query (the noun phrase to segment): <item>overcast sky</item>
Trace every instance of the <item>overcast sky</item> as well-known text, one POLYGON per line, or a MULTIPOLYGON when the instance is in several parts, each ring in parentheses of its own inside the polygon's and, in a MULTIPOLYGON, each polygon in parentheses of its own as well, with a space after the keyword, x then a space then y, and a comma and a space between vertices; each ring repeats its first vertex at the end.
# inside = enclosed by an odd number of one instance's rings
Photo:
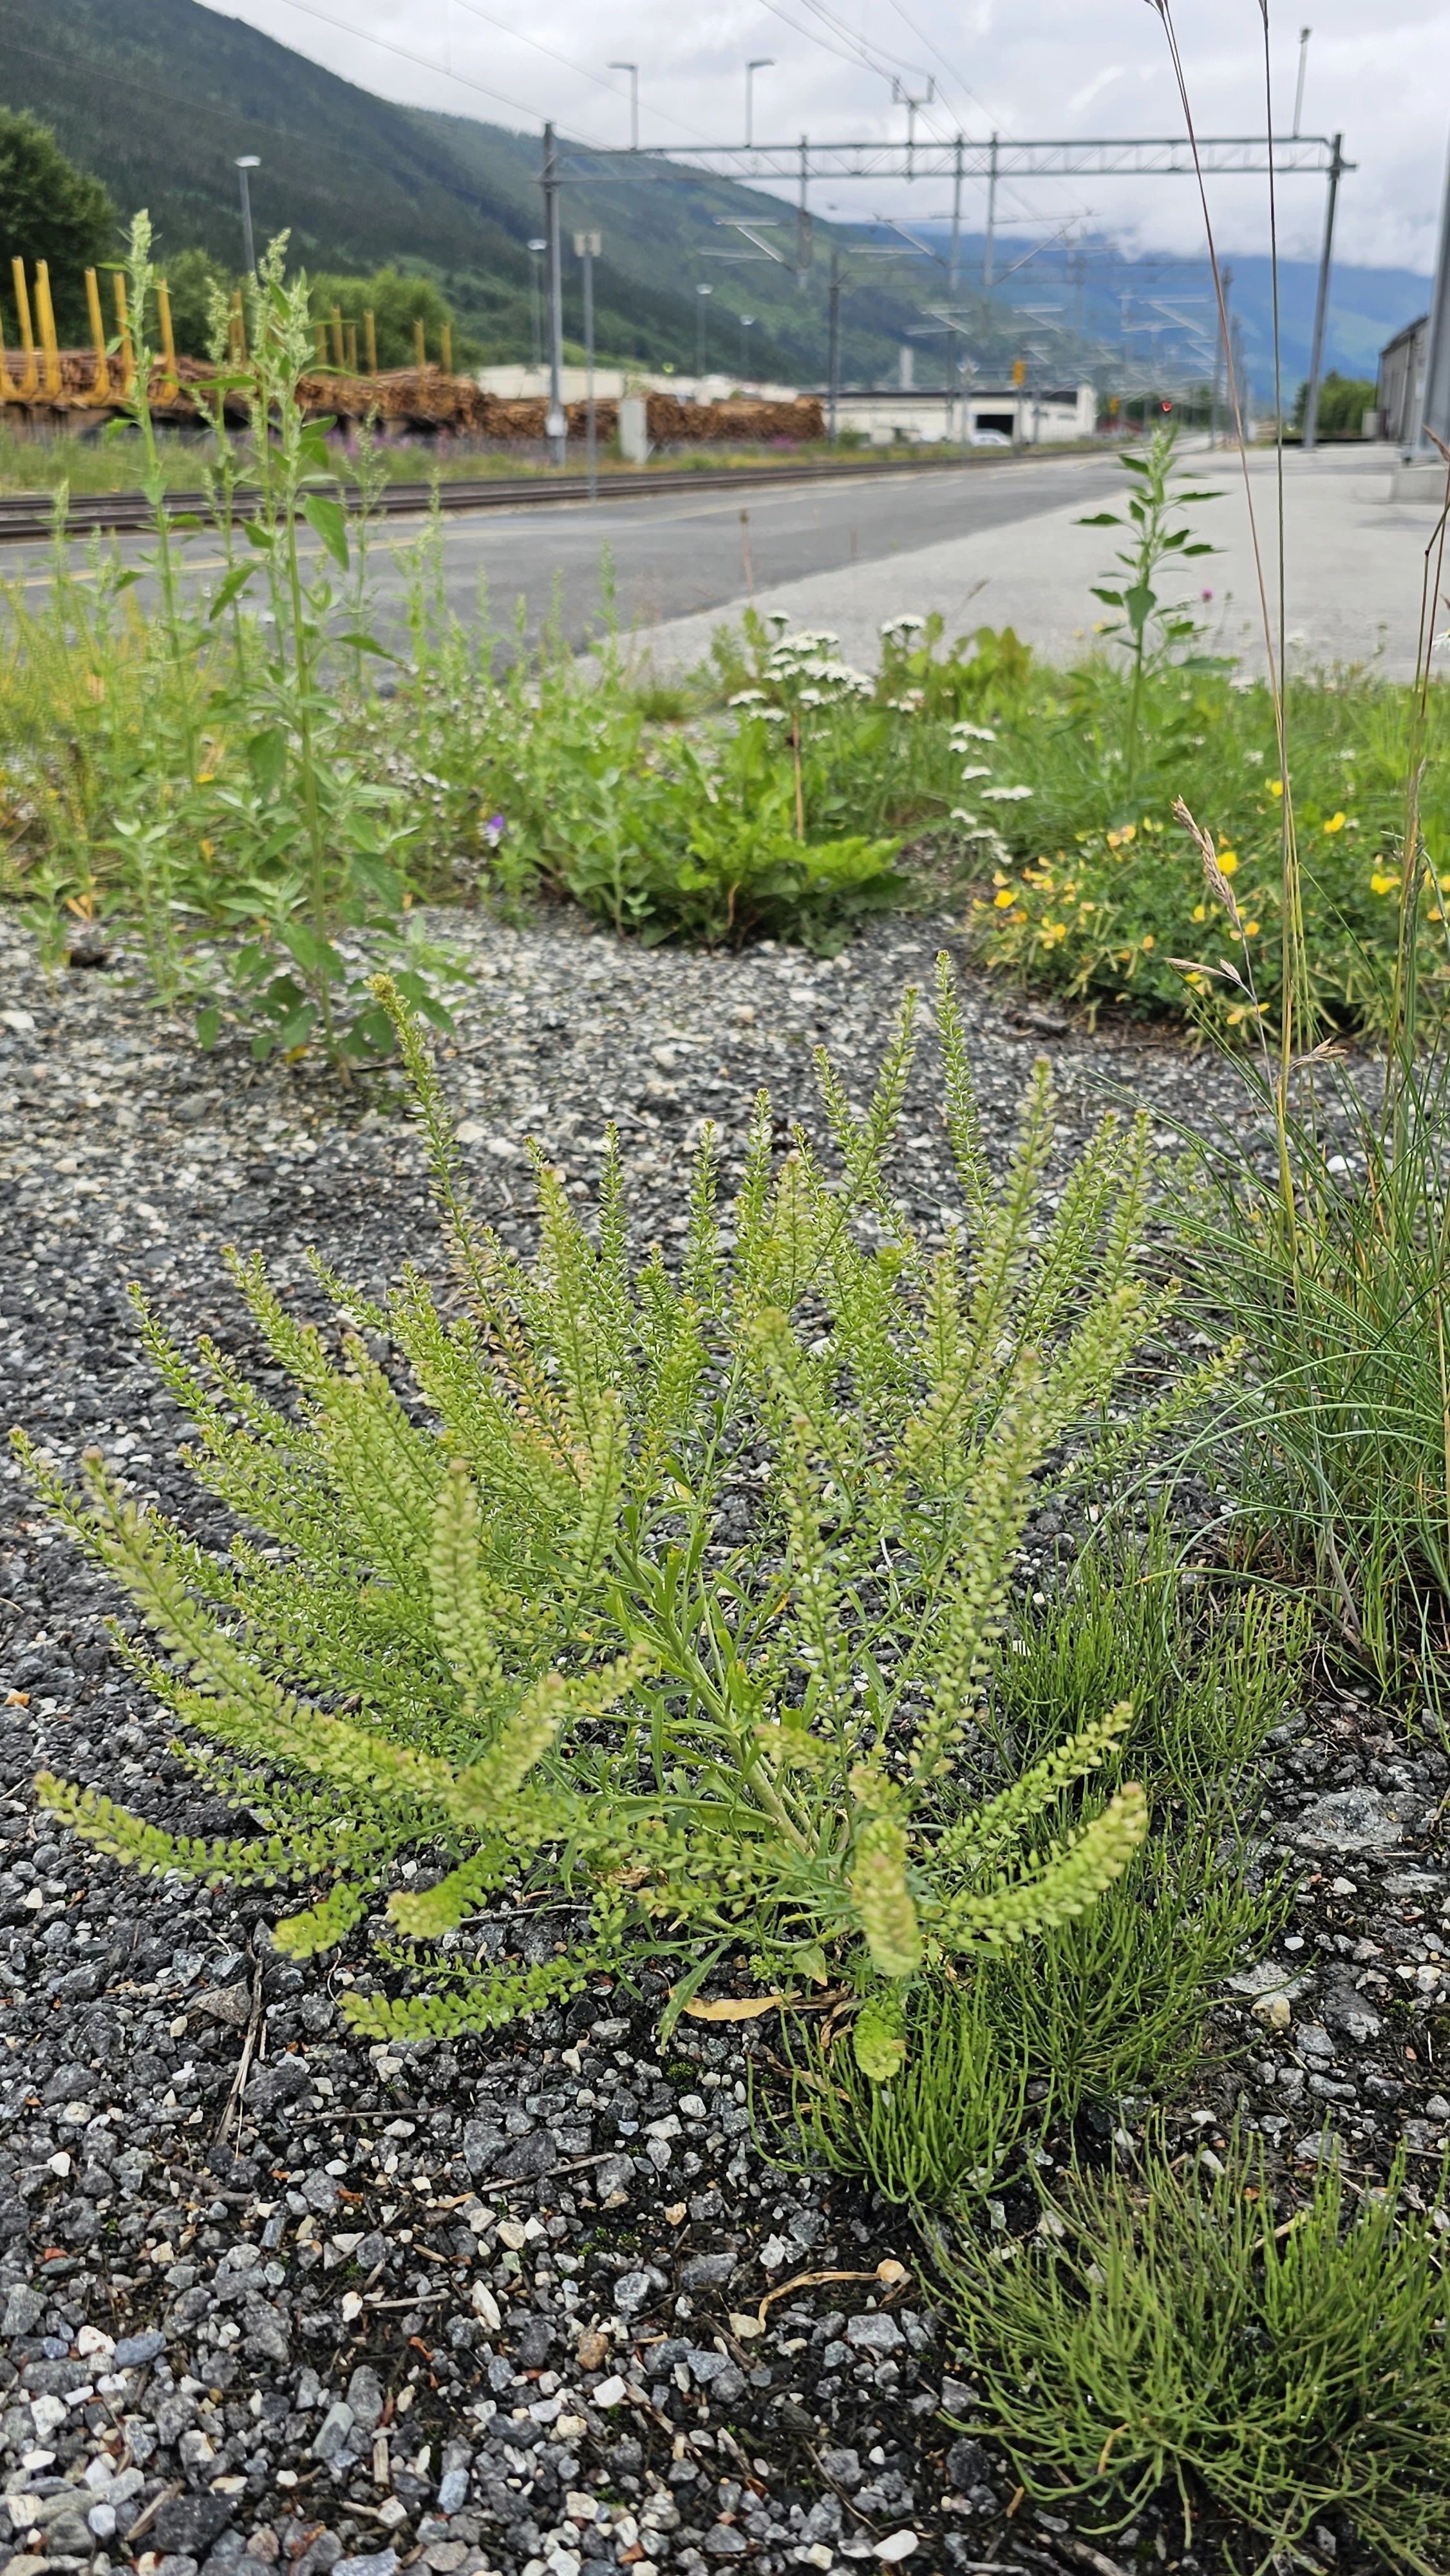
MULTIPOLYGON (((936 99, 919 113, 918 133, 1055 137, 1177 134, 1182 128, 1161 21, 1149 0, 714 0, 703 9, 661 0, 462 0, 221 0, 222 9, 384 96, 535 131, 548 115, 579 140, 621 145, 629 139, 629 79, 610 59, 638 61, 642 144, 743 140, 746 61, 773 58, 756 76, 755 136, 766 140, 905 136, 906 110, 891 99, 893 78, 919 96, 935 81, 936 99)), ((1303 130, 1344 133, 1346 155, 1359 165, 1343 185, 1338 250, 1348 261, 1432 268, 1450 122, 1450 0, 1304 0, 1311 24, 1303 130)), ((1263 126, 1260 0, 1179 0, 1177 23, 1200 133, 1248 134, 1263 126)), ((1191 182, 1044 182, 1000 198, 999 217, 1036 231, 1074 216, 1136 248, 1197 249, 1202 235, 1191 182)), ((878 212, 945 213, 945 193, 924 183, 824 189, 817 209, 845 218, 878 212)), ((1223 246, 1243 253, 1267 248, 1263 180, 1220 181, 1213 204, 1223 246)), ((1283 247, 1301 256, 1318 250, 1324 183, 1303 177, 1282 183, 1283 247)), ((1285 12, 1271 37, 1278 128, 1292 124, 1300 18, 1285 12)), ((964 222, 981 226, 981 202, 964 206, 964 222)))

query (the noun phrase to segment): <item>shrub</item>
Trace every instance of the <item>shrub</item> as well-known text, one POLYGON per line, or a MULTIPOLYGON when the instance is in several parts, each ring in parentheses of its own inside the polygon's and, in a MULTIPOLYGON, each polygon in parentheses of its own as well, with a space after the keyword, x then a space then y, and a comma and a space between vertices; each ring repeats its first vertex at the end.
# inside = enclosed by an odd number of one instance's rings
POLYGON ((394 1010, 425 1118, 441 1209, 468 1311, 449 1325, 414 1271, 385 1307, 333 1287, 350 1327, 342 1366, 274 1294, 258 1262, 234 1264, 240 1291, 302 1410, 282 1413, 207 1345, 193 1363, 141 1311, 147 1348, 201 1433, 198 1473, 252 1531, 219 1559, 132 1505, 95 1460, 80 1500, 37 1469, 66 1524, 125 1587, 171 1661, 141 1665, 181 1724, 223 1751, 192 1758, 265 1822, 259 1835, 188 1844, 49 1777, 40 1795, 100 1845, 148 1867, 254 1882, 331 1881, 276 1937, 297 1953, 329 1947, 368 1910, 401 1851, 442 1854, 440 1879, 389 1897, 396 1932, 443 1948, 432 1973, 453 1990, 352 2006, 366 2027, 405 2033, 497 2022, 644 1951, 677 1974, 674 2009, 737 1943, 759 1976, 792 1984, 840 1969, 866 1997, 854 2041, 868 2072, 900 2064, 901 1994, 929 1957, 1005 1945, 1080 1913, 1124 1867, 1145 1829, 1142 1792, 1125 1784, 1081 1827, 1032 1843, 1032 1825, 1118 1741, 1130 1712, 1103 1708, 992 1799, 976 1795, 961 1743, 1039 1477, 1107 1476, 1127 1443, 1159 1434, 1222 1373, 1211 1367, 1132 1419, 1110 1418, 1128 1362, 1172 1302, 1144 1285, 1138 1250, 1147 1186, 1146 1132, 1100 1128, 1049 1216, 1041 1201, 1054 1121, 1046 1068, 1038 1069, 1007 1178, 988 1181, 952 985, 944 965, 937 995, 949 1119, 967 1222, 929 1257, 886 1189, 886 1160, 913 1053, 910 1001, 869 1107, 858 1113, 824 1057, 819 1074, 840 1174, 833 1186, 802 1133, 776 1167, 763 1095, 750 1128, 727 1244, 717 1214, 717 1141, 701 1138, 680 1277, 653 1258, 630 1276, 620 1173, 611 1145, 593 1241, 540 1157, 541 1250, 528 1270, 468 1214, 434 1076, 413 1028, 394 1010), (560 1891, 578 1911, 567 1951, 524 1973, 474 1962, 456 1936, 488 1897, 519 1886, 560 1891), (356 1335, 379 1330, 407 1356, 417 1394, 406 1404, 356 1335))
MULTIPOLYGON (((984 961, 1090 1005, 1111 1001, 1190 1013, 1241 1039, 1252 1035, 1256 1015, 1247 998, 1214 978, 1217 960, 1250 961, 1262 1014, 1272 1023, 1280 1006, 1282 973, 1279 763, 1269 691, 1210 671, 1169 670, 1145 679, 1136 786, 1128 791, 1119 752, 1126 683, 1097 663, 1053 680, 1027 707, 994 716, 998 746, 975 752, 971 765, 1032 792, 992 808, 1001 847, 970 916, 984 961), (1198 852, 1171 812, 1179 797, 1212 826, 1219 857, 1238 899, 1236 924, 1205 886, 1198 852)), ((1450 690, 1434 685, 1422 719, 1411 692, 1362 669, 1327 678, 1295 677, 1286 688, 1286 718, 1295 739, 1294 777, 1311 1007, 1322 1023, 1379 1032, 1389 1025, 1398 939, 1407 765, 1422 757, 1421 820, 1429 868, 1450 880, 1450 690)), ((1438 1017, 1450 992, 1450 958, 1438 886, 1420 909, 1414 935, 1424 1010, 1438 1017)))
POLYGON ((28 112, 0 107, 0 242, 4 251, 4 269, 0 287, 0 324, 10 348, 15 348, 20 334, 8 263, 21 258, 30 281, 36 261, 47 261, 56 329, 60 337, 89 345, 90 332, 83 270, 106 259, 112 252, 116 220, 114 205, 102 181, 73 164, 60 148, 51 129, 28 112))
POLYGON ((1088 2504, 1103 2532, 1123 2527, 1167 2479, 1183 2499, 1186 2545, 1199 2492, 1287 2553, 1322 2517, 1344 2513, 1362 2542, 1402 2569, 1439 2568, 1450 2528, 1450 2385, 1439 2211, 1406 2207, 1403 2151, 1384 2189, 1365 2192, 1351 2213, 1337 2157, 1323 2163, 1304 2206, 1277 2206, 1260 2145, 1234 2142, 1224 2162, 1202 2154, 1184 2169, 1151 2150, 1141 2173, 1075 2174, 1032 2242, 995 2250, 965 2238, 945 2265, 957 2322, 990 2429, 1006 2443, 1022 2483, 1041 2505, 1088 2504))
MULTIPOLYGON (((360 366, 366 359, 365 315, 372 312, 378 365, 382 370, 410 368, 416 364, 415 325, 423 322, 427 362, 441 365, 443 327, 450 327, 455 369, 479 365, 483 348, 461 330, 437 282, 427 276, 406 274, 389 264, 367 277, 322 273, 311 278, 308 307, 313 321, 329 324, 335 307, 344 325, 355 326, 360 366)), ((329 363, 333 354, 329 335, 329 363)))

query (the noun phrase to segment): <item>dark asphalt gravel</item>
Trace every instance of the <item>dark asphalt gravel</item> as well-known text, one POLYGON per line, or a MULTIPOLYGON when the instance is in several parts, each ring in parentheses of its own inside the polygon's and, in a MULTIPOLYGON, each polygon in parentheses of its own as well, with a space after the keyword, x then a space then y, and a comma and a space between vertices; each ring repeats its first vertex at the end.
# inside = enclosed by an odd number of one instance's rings
MULTIPOLYGON (((765 2163, 752 2134, 747 2074, 767 2067, 771 2025, 700 2027, 658 2048, 655 1994, 600 1990, 518 2031, 448 2046, 371 2048, 347 2036, 334 2001, 363 1951, 303 1969, 270 1951, 267 1902, 127 1876, 37 1818, 28 1782, 42 1760, 195 1831, 218 1819, 106 1637, 107 1594, 14 1480, 5 1485, 0 1561, 0 2016, 0 2565, 8 2576, 135 2565, 149 2576, 232 2576, 239 2564, 387 2576, 402 2562, 450 2576, 698 2575, 739 2558, 753 2569, 1229 2566, 1227 2538, 1204 2529, 1186 2553, 1176 2509, 1097 2552, 1064 2520, 1016 2508, 1002 2457, 942 2420, 971 2408, 908 2227, 849 2191, 765 2163)), ((175 1458, 181 1424, 141 1360, 121 1283, 145 1278, 168 1321, 251 1355, 217 1258, 223 1239, 259 1246, 314 1310, 307 1244, 372 1289, 435 1246, 418 1147, 389 1080, 342 1095, 307 1074, 202 1060, 113 969, 45 980, 10 932, 0 1008, 0 1295, 4 1407, 67 1469, 90 1441, 204 1538, 220 1525, 175 1458)), ((566 915, 523 929, 449 924, 477 960, 478 986, 445 1069, 485 1212, 527 1242, 526 1129, 588 1190, 606 1115, 626 1136, 643 1239, 679 1231, 673 1180, 700 1116, 735 1125, 762 1080, 788 1115, 809 1110, 808 1045, 824 1037, 854 1082, 875 1059, 903 983, 924 982, 944 925, 887 925, 832 965, 779 949, 726 960, 622 948, 566 915)), ((1225 1997, 1215 2036, 1240 2051, 1197 2072, 1171 2117, 1184 2136, 1220 2137, 1237 2111, 1305 2171, 1332 2120, 1352 2174, 1376 2175, 1400 2133, 1430 2189, 1447 2131, 1445 1757, 1364 1694, 1330 1689, 1285 1713, 1264 1830, 1302 1869, 1296 1924, 1250 1991, 1225 1997)), ((1083 1034, 971 981, 966 1002, 987 1117, 999 1144, 1034 1051, 1056 1057, 1064 1152, 1092 1120, 1101 1079, 1126 1085, 1160 1118, 1238 1108, 1232 1074, 1165 1044, 1083 1034)), ((954 1199, 927 1070, 904 1117, 899 1184, 928 1228, 954 1199)), ((499 1945, 527 1950, 536 1926, 500 1921, 499 1945)))

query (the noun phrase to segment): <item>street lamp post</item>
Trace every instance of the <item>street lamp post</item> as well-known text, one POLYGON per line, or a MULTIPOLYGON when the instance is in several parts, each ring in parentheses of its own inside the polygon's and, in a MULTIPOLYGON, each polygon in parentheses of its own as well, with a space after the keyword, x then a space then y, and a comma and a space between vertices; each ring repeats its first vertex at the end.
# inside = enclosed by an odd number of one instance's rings
POLYGON ((743 313, 740 317, 741 333, 741 370, 742 382, 749 381, 749 348, 748 335, 756 317, 743 313))
POLYGON ((631 82, 631 151, 637 151, 639 146, 638 95, 638 63, 613 60, 608 67, 629 72, 631 82))
POLYGON ((753 80, 755 72, 760 69, 774 67, 774 58, 752 58, 746 65, 745 139, 747 150, 753 146, 753 80))
POLYGON ((248 276, 254 275, 256 266, 253 228, 249 190, 249 172, 261 166, 259 156, 248 155, 238 157, 235 164, 239 175, 240 196, 245 266, 248 276))
POLYGON ((589 501, 597 500, 597 460, 596 435, 593 264, 601 250, 601 234, 597 231, 579 231, 574 234, 574 248, 583 265, 583 295, 586 368, 586 451, 589 501))
POLYGON ((697 288, 697 374, 700 390, 696 398, 703 399, 703 384, 705 375, 707 299, 711 296, 713 290, 709 284, 699 284, 697 288))
POLYGON ((552 463, 561 467, 567 462, 567 423, 562 394, 563 358, 562 243, 558 149, 555 125, 551 121, 545 124, 542 178, 549 280, 549 316, 548 339, 549 390, 545 429, 552 463))

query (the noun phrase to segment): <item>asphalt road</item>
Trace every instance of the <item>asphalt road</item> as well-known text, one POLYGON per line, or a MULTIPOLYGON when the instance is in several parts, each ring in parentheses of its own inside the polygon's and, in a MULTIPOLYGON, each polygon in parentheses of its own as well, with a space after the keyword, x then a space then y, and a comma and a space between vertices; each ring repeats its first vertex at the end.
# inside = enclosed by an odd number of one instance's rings
MULTIPOLYGON (((1087 507, 1121 486, 1121 469, 1112 457, 1081 456, 975 463, 953 470, 749 492, 675 493, 450 516, 441 522, 445 588, 450 609, 471 625, 483 595, 502 638, 512 642, 517 601, 524 601, 524 633, 533 638, 553 607, 565 639, 576 650, 601 630, 601 565, 613 562, 617 620, 625 632, 728 607, 784 583, 911 554, 1077 504, 1087 507)), ((381 634, 395 630, 406 587, 402 559, 417 540, 416 522, 374 538, 375 588, 381 634)), ((17 546, 0 573, 35 589, 49 580, 44 549, 17 546)), ((185 541, 190 578, 215 578, 222 560, 214 531, 199 531, 185 541)), ((115 541, 122 557, 133 564, 147 554, 147 539, 127 537, 115 541)))

